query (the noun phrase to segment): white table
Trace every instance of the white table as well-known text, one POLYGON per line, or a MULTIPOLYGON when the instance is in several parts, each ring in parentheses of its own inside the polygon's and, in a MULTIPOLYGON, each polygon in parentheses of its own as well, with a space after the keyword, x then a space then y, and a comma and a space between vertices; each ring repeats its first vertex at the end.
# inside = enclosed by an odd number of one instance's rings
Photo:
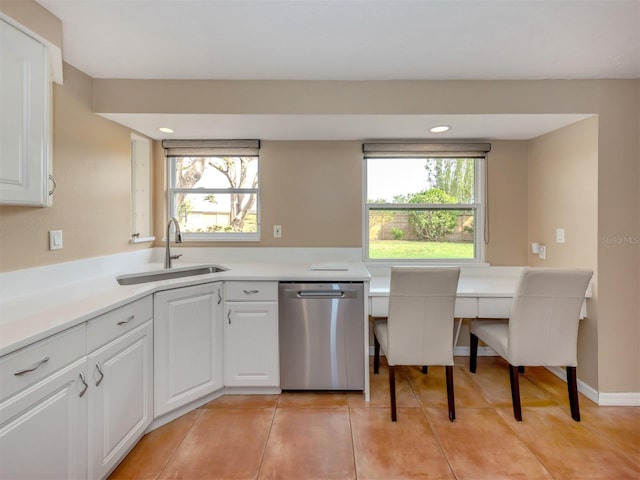
MULTIPOLYGON (((457 320, 457 324, 454 345, 457 343, 463 318, 491 318, 508 319, 513 298, 515 294, 522 267, 462 267, 459 281, 454 315, 457 320)), ((369 296, 369 314, 375 316, 386 316, 388 312, 390 278, 386 276, 373 276, 370 283, 369 296)), ((581 318, 586 317, 586 298, 581 313, 581 318)), ((591 297, 591 285, 589 287, 585 298, 591 297)))

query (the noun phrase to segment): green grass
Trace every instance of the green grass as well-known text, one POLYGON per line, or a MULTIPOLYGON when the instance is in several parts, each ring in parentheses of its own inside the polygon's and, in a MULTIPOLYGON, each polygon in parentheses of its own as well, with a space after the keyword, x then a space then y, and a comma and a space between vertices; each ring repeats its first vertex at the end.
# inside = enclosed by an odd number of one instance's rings
POLYGON ((369 258, 376 259, 453 259, 474 259, 474 243, 434 242, 410 241, 402 240, 385 240, 383 241, 371 241, 369 245, 369 258))

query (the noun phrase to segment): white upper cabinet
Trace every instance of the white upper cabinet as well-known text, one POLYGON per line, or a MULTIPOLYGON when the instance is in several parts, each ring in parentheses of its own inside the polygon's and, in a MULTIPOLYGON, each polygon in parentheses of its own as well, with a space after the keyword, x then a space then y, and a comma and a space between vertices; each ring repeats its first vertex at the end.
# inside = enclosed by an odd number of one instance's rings
POLYGON ((49 54, 45 45, 0 18, 0 204, 35 206, 46 206, 50 204, 50 196, 51 116, 51 75, 49 54))

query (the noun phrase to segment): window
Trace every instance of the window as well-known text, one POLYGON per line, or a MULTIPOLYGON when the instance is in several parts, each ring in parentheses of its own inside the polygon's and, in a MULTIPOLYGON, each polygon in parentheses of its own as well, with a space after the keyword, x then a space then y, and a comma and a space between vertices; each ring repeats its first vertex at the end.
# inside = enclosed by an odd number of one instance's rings
POLYGON ((259 241, 259 140, 208 141, 166 140, 162 142, 169 162, 168 174, 168 203, 170 215, 178 219, 184 240, 225 241, 259 241))
POLYGON ((365 228, 365 257, 366 261, 421 262, 480 262, 483 258, 483 243, 485 231, 484 174, 486 154, 490 149, 490 144, 371 144, 363 144, 365 168, 364 218, 365 228))

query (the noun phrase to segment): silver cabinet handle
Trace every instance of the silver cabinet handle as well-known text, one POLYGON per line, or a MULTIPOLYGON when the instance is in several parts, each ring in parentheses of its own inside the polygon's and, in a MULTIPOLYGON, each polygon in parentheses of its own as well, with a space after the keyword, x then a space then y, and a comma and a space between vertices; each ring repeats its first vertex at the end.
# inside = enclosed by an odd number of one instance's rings
POLYGON ((34 365, 25 369, 22 369, 15 372, 14 373, 15 376, 19 376, 32 372, 36 370, 49 361, 49 357, 47 356, 42 359, 34 365))
POLYGON ((126 324, 133 320, 135 317, 135 315, 132 315, 125 320, 124 320, 117 322, 117 325, 121 325, 126 324))
POLYGON ((55 191, 57 187, 57 185, 54 176, 51 174, 50 173, 48 177, 52 184, 52 186, 51 190, 48 191, 48 195, 51 196, 52 196, 55 191))
POLYGON ((230 326, 231 322, 231 308, 228 312, 227 316, 228 318, 228 323, 230 326))
POLYGON ((218 297, 218 298, 217 304, 219 305, 220 304, 222 299, 221 294, 221 292, 219 288, 217 291, 218 297))
POLYGON ((80 392, 79 397, 82 397, 86 392, 88 388, 88 385, 86 381, 85 382, 85 377, 83 372, 80 372, 79 377, 84 386, 83 390, 80 392))
POLYGON ((104 375, 102 371, 101 366, 99 362, 96 362, 96 369, 100 376, 100 377, 96 382, 96 387, 99 386, 103 379, 104 379, 104 375))
POLYGON ((248 295, 255 294, 259 293, 259 290, 248 290, 244 289, 243 292, 248 295))

